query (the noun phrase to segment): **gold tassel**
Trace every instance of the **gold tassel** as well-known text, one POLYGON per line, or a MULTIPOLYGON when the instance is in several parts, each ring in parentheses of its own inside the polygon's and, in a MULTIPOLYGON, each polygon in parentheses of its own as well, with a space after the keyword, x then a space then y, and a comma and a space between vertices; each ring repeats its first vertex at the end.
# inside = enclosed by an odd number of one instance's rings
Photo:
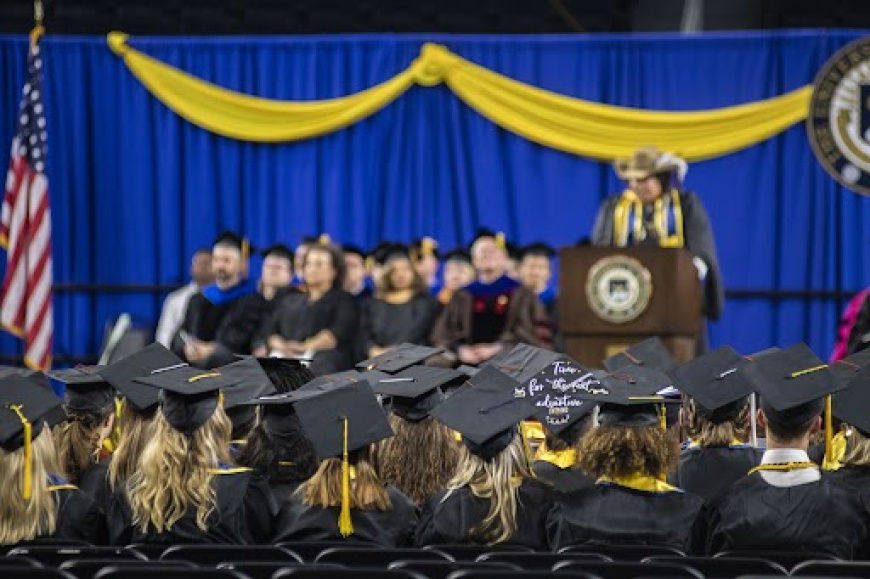
POLYGON ((526 431, 525 423, 521 421, 520 425, 520 434, 522 441, 524 454, 526 462, 528 469, 532 476, 535 476, 532 461, 531 447, 530 446, 526 431))
POLYGON ((505 250, 506 248, 506 240, 504 232, 498 232, 495 236, 495 240, 496 244, 500 249, 505 250))
POLYGON ((666 408, 664 404, 660 405, 660 409, 659 422, 662 429, 666 431, 667 429, 667 421, 666 408))
POLYGON ((32 425, 22 412, 22 405, 10 405, 9 408, 17 414, 23 426, 23 434, 24 442, 23 446, 24 452, 24 461, 22 487, 22 495, 25 500, 30 500, 32 493, 32 425))
POLYGON ((350 470, 348 460, 348 421, 346 417, 343 420, 344 424, 343 429, 343 446, 342 469, 342 503, 340 509, 340 514, 338 524, 340 533, 344 538, 354 533, 350 508, 350 470))
POLYGON ((825 421, 824 425, 825 429, 825 453, 823 461, 823 464, 828 464, 835 459, 833 452, 833 427, 832 404, 832 397, 829 393, 825 398, 825 421))
POLYGON ((242 239, 241 247, 242 261, 245 262, 249 259, 250 251, 250 246, 249 242, 246 237, 242 239))
POLYGON ((318 244, 321 245, 328 245, 331 243, 331 239, 329 235, 324 233, 325 234, 321 234, 318 238, 318 244))

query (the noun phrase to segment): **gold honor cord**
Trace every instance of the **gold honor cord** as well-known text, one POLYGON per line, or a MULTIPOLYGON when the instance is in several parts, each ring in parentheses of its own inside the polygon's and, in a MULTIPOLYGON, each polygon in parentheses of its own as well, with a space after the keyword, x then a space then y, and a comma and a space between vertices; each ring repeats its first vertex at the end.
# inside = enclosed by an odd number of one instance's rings
POLYGON ((675 151, 688 161, 718 157, 757 144, 807 118, 812 90, 811 84, 776 97, 735 106, 699 111, 662 111, 635 109, 592 102, 559 94, 518 81, 470 62, 437 44, 426 43, 409 67, 386 81, 352 95, 316 101, 278 101, 227 90, 168 65, 128 46, 126 34, 114 31, 108 35, 108 45, 156 98, 191 123, 226 137, 257 142, 288 142, 325 135, 360 121, 382 109, 414 85, 431 86, 445 83, 458 98, 495 124, 539 144, 581 156, 604 160, 630 156, 638 146, 654 142, 662 149, 675 151))

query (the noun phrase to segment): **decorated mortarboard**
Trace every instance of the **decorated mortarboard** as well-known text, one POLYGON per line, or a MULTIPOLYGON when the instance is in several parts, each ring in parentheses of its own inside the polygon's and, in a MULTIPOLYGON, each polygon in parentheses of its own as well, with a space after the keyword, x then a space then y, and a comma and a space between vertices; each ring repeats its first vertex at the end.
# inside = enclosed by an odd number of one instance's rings
POLYGON ((113 386, 133 407, 140 411, 147 411, 157 406, 158 401, 158 391, 134 379, 149 375, 153 372, 170 368, 187 366, 182 360, 165 347, 158 343, 154 343, 112 364, 99 369, 97 373, 113 386))
POLYGON ((471 257, 467 250, 460 248, 456 248, 446 253, 443 258, 444 262, 458 261, 466 263, 471 265, 471 257))
POLYGON ((522 259, 529 256, 537 256, 551 259, 555 257, 556 253, 555 249, 548 245, 547 244, 538 242, 524 246, 519 250, 519 258, 522 259))
POLYGON ((517 425, 535 412, 530 399, 520 394, 521 387, 518 382, 492 366, 486 366, 455 393, 431 411, 430 415, 440 422, 462 434, 463 441, 470 451, 484 460, 491 460, 509 445, 517 433, 517 425))
POLYGON ((585 368, 567 356, 561 355, 536 374, 520 384, 525 396, 532 400, 534 405, 534 418, 554 433, 558 434, 575 424, 594 409, 596 403, 587 399, 583 395, 603 394, 604 387, 599 379, 603 372, 585 368))
POLYGON ((22 498, 27 500, 31 499, 33 474, 32 441, 41 431, 44 425, 51 427, 63 420, 62 402, 45 382, 36 380, 31 376, 24 376, 13 374, 0 379, 0 442, 5 450, 11 452, 23 447, 24 455, 24 463, 22 475, 22 498))
POLYGON ((652 337, 631 346, 623 352, 609 357, 604 360, 604 366, 609 371, 615 371, 622 367, 629 365, 646 366, 667 373, 675 367, 676 363, 668 350, 659 337, 652 337))
POLYGON ((761 407, 768 419, 786 426, 796 426, 801 425, 822 412, 824 405, 823 399, 827 395, 842 390, 845 386, 812 351, 806 344, 800 343, 789 348, 761 357, 756 357, 749 363, 744 365, 739 371, 752 383, 754 390, 762 396, 761 407))
POLYGON ((64 397, 67 410, 71 411, 92 412, 100 412, 114 407, 116 392, 114 387, 97 372, 106 366, 80 366, 72 369, 56 370, 48 373, 49 377, 66 385, 64 397))
POLYGON ((483 366, 492 366, 519 382, 523 383, 559 358, 563 356, 556 352, 535 347, 521 342, 507 352, 503 352, 487 361, 483 366))
POLYGON ((286 245, 282 243, 278 243, 267 247, 260 252, 261 257, 265 258, 271 256, 272 256, 289 260, 292 266, 294 259, 294 251, 286 245))
POLYGON ((403 343, 390 349, 382 354, 368 359, 357 364, 356 368, 362 370, 377 370, 388 373, 395 373, 412 366, 423 362, 430 357, 443 352, 444 348, 438 348, 416 345, 408 343, 403 343))
POLYGON ((748 403, 748 398, 754 391, 754 387, 739 370, 742 366, 750 362, 727 345, 701 356, 676 368, 671 374, 678 389, 695 400, 700 412, 716 423, 732 417, 748 403))
POLYGON ((398 416, 410 422, 419 422, 428 417, 433 409, 443 402, 445 398, 442 388, 452 383, 463 383, 466 377, 462 374, 451 369, 422 366, 413 366, 394 375, 383 378, 372 384, 373 389, 376 393, 390 398, 393 412, 398 416))

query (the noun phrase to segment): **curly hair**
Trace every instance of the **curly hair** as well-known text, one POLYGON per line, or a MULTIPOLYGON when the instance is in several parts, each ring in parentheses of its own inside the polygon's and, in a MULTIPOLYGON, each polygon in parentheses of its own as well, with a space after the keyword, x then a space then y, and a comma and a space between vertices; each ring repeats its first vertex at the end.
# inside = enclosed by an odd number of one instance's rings
MULTIPOLYGON (((348 461, 355 469, 356 475, 350 486, 350 509, 388 511, 392 509, 392 503, 386 488, 377 473, 371 459, 371 451, 367 448, 349 453, 348 461)), ((340 506, 342 498, 342 461, 337 458, 329 458, 321 462, 315 474, 297 489, 296 494, 301 497, 304 505, 324 508, 340 506)))
POLYGON ((114 407, 110 406, 96 411, 72 410, 66 408, 67 420, 55 427, 53 433, 60 463, 61 471, 72 484, 78 484, 84 471, 90 466, 96 462, 102 441, 101 430, 106 419, 114 413, 114 407))
POLYGON ((391 413, 389 421, 396 435, 381 442, 377 454, 379 471, 383 480, 395 486, 419 506, 423 504, 443 488, 455 472, 459 456, 459 445, 456 444, 452 430, 430 417, 418 422, 411 422, 391 413), (427 450, 421 454, 421 449, 427 450))
POLYGON ((407 262, 413 277, 411 288, 414 296, 426 294, 429 290, 426 280, 422 277, 409 258, 401 257, 391 259, 384 264, 376 281, 376 297, 382 299, 389 294, 396 290, 392 280, 392 274, 395 268, 396 263, 400 261, 407 262))
POLYGON ((685 419, 686 435, 702 448, 726 447, 735 440, 744 442, 748 439, 750 426, 750 407, 748 403, 742 405, 734 412, 718 421, 713 421, 701 412, 695 400, 688 398, 684 400, 682 412, 685 419))
POLYGON ((336 274, 331 288, 342 288, 347 274, 347 269, 343 251, 338 246, 331 244, 312 244, 309 248, 301 265, 303 270, 310 255, 314 252, 321 252, 330 255, 331 265, 336 274))
POLYGON ((579 467, 593 476, 614 478, 642 474, 661 477, 675 469, 679 454, 677 441, 675 437, 657 425, 638 427, 613 426, 600 426, 589 431, 581 440, 579 446, 579 467))
POLYGON ((121 487, 136 470, 139 458, 145 445, 151 437, 151 430, 156 412, 156 407, 147 411, 141 411, 136 408, 125 399, 121 403, 118 419, 118 429, 120 433, 119 443, 113 453, 109 464, 108 479, 110 487, 113 491, 121 487))
POLYGON ((213 469, 220 464, 228 464, 231 424, 222 406, 218 406, 208 421, 190 436, 173 429, 162 413, 157 413, 153 424, 152 435, 144 447, 135 472, 131 475, 126 484, 127 497, 131 508, 133 525, 146 532, 152 527, 158 533, 167 531, 193 507, 196 512, 196 524, 199 529, 206 531, 208 527, 206 521, 215 508, 216 494, 211 482, 214 475, 213 469))

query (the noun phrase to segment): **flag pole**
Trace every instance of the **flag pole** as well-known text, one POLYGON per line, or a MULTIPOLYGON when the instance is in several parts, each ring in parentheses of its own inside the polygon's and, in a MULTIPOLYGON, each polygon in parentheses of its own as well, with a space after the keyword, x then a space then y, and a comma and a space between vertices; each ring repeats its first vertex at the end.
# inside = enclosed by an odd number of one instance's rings
POLYGON ((30 42, 32 47, 36 43, 45 31, 44 26, 44 9, 43 0, 34 0, 33 4, 34 16, 34 27, 30 34, 30 42))

